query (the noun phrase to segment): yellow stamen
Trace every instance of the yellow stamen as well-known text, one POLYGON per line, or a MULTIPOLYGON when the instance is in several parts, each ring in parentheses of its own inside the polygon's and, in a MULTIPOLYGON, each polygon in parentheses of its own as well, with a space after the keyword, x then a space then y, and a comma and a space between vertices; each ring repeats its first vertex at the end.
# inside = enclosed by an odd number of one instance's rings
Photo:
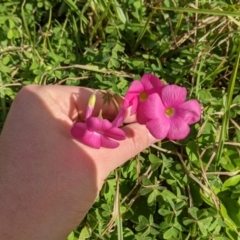
POLYGON ((142 101, 143 101, 147 100, 148 96, 149 95, 145 92, 141 92, 139 95, 139 100, 142 101))
POLYGON ((165 110, 165 114, 169 117, 171 117, 175 112, 174 108, 168 108, 165 110))

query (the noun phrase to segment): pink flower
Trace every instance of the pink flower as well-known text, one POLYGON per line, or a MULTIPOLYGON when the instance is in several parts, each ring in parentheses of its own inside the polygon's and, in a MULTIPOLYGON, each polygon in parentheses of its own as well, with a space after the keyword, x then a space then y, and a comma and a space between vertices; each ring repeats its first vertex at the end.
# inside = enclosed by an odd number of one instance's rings
POLYGON ((158 139, 162 139, 166 137, 172 140, 178 140, 183 139, 189 134, 190 130, 189 124, 193 124, 200 120, 201 114, 201 106, 197 100, 190 100, 185 102, 187 93, 186 88, 175 85, 167 85, 161 90, 160 94, 156 93, 149 95, 147 100, 145 101, 144 105, 140 105, 138 109, 138 113, 137 117, 139 122, 145 122, 146 126, 154 137, 158 139))
POLYGON ((124 119, 126 113, 126 109, 123 107, 119 110, 118 114, 114 120, 113 119, 112 125, 115 127, 119 127, 123 125, 124 119))
POLYGON ((136 81, 138 80, 133 81, 127 92, 125 96, 124 105, 125 109, 131 106, 131 115, 135 114, 139 105, 144 102, 146 101, 150 94, 154 93, 155 92, 160 92, 160 91, 163 86, 163 84, 160 79, 159 79, 155 76, 152 74, 145 74, 141 79, 141 81, 136 81))
POLYGON ((94 93, 89 99, 86 115, 86 122, 78 122, 74 124, 71 130, 72 136, 82 143, 91 147, 99 149, 101 147, 111 148, 115 148, 119 146, 118 142, 113 140, 123 140, 126 138, 125 133, 121 128, 117 128, 122 125, 125 114, 125 109, 120 110, 118 115, 112 123, 107 120, 108 119, 104 119, 97 117, 92 117, 92 115, 96 100, 96 96, 94 93))
POLYGON ((126 138, 125 133, 123 130, 117 127, 113 126, 113 124, 107 120, 96 117, 90 117, 88 118, 87 118, 85 123, 81 122, 79 122, 75 123, 71 130, 71 132, 72 136, 84 144, 94 148, 98 149, 101 147, 111 148, 115 148, 119 146, 118 142, 113 140, 123 140, 126 138))

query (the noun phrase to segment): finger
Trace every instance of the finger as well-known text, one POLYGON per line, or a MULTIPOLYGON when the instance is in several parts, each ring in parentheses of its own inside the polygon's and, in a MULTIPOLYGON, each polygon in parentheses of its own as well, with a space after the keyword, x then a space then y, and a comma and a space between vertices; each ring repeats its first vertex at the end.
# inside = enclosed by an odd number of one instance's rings
POLYGON ((125 118, 124 119, 124 123, 132 123, 137 122, 136 114, 132 115, 131 114, 131 108, 128 108, 126 111, 125 118))
POLYGON ((95 107, 93 112, 93 116, 97 116, 102 109, 102 114, 104 118, 107 118, 111 120, 115 117, 117 113, 115 108, 113 104, 104 103, 102 96, 102 94, 99 90, 81 87, 69 86, 51 85, 46 86, 38 86, 41 92, 47 92, 62 109, 72 120, 76 120, 76 118, 83 119, 85 118, 85 116, 88 104, 89 97, 95 92, 97 97, 95 107))
MULTIPOLYGON (((76 118, 83 119, 85 118, 89 97, 95 92, 97 97, 96 104, 93 112, 93 116, 98 116, 101 109, 103 117, 108 119, 112 121, 117 114, 116 109, 112 103, 104 103, 103 96, 100 90, 81 87, 70 86, 50 85, 48 86, 36 86, 41 87, 43 91, 48 90, 54 99, 62 108, 66 115, 68 115, 72 120, 76 120, 76 118)), ((126 115, 123 123, 131 123, 136 122, 136 114, 132 115, 130 113, 131 108, 127 108, 126 115)), ((119 106, 119 107, 123 106, 124 99, 121 95, 114 99, 119 106)))
POLYGON ((130 159, 132 158, 141 152, 155 142, 160 141, 152 137, 145 125, 141 125, 137 123, 132 123, 122 128, 125 132, 127 137, 124 141, 120 141, 120 145, 118 148, 109 150, 110 151, 106 151, 106 149, 101 149, 102 153, 106 153, 107 155, 106 157, 100 160, 97 164, 100 164, 100 166, 103 170, 107 176, 109 172, 120 166, 130 159), (106 159, 110 159, 110 160, 106 162, 106 159))

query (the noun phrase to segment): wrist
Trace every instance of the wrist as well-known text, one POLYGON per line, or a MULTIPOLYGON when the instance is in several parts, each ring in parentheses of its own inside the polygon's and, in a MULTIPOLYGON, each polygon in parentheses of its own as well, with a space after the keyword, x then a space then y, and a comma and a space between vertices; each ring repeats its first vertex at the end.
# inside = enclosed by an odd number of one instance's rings
MULTIPOLYGON (((4 150, 3 142, 0 141, 0 239, 25 240, 40 240, 44 239, 48 240, 65 240, 68 233, 59 232, 60 228, 53 226, 56 221, 49 211, 44 210, 43 201, 36 193, 38 191, 38 187, 29 190, 28 185, 35 185, 28 182, 32 182, 27 179, 26 175, 21 178, 17 175, 21 174, 21 169, 18 168, 19 172, 13 170, 15 166, 11 166, 11 170, 6 166, 5 162, 11 163, 13 158, 13 154, 4 150)), ((21 161, 21 157, 17 160, 21 161)), ((23 164, 21 168, 24 168, 23 164)))
POLYGON ((0 233, 1 239, 24 240, 44 240, 42 239, 49 240, 65 240, 68 234, 66 233, 59 232, 59 228, 56 225, 52 226, 51 222, 46 219, 44 222, 44 217, 37 213, 38 211, 32 212, 32 210, 21 204, 22 200, 15 195, 13 200, 13 196, 10 196, 0 189, 0 194, 5 197, 0 197, 0 233))

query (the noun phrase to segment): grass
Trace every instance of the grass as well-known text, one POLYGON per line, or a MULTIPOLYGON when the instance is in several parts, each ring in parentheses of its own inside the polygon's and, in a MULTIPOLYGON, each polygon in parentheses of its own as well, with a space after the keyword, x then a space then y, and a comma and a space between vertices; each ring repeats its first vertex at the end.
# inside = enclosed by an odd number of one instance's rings
POLYGON ((188 88, 189 98, 196 98, 201 102, 203 110, 201 121, 193 126, 190 136, 186 139, 178 142, 162 141, 141 153, 109 176, 96 202, 84 220, 75 231, 70 234, 68 240, 85 239, 183 239, 200 240, 209 239, 224 240, 228 239, 235 240, 240 239, 240 192, 239 188, 240 176, 240 116, 239 48, 240 44, 240 2, 236 0, 223 1, 173 0, 158 1, 150 0, 74 0, 64 0, 6 1, 0 4, 0 127, 2 127, 11 104, 18 91, 24 86, 30 84, 54 84, 84 86, 102 89, 110 89, 123 95, 131 82, 147 72, 152 72, 169 83, 175 83, 188 88))

